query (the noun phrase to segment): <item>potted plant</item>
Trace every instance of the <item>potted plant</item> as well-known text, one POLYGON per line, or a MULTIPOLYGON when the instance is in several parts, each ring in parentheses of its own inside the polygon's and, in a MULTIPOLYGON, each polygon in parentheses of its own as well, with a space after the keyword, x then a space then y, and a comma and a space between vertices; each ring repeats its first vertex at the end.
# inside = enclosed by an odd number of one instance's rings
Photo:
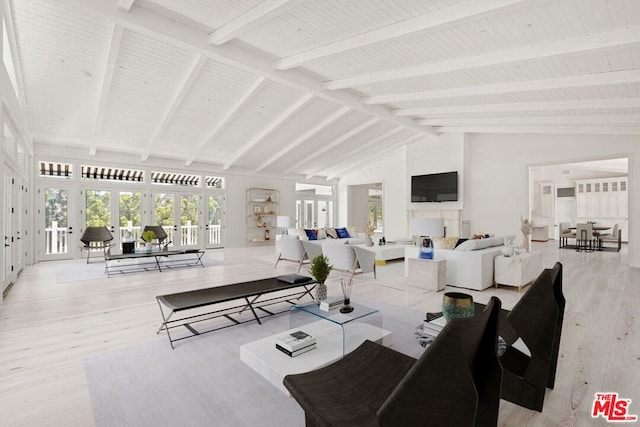
POLYGON ((141 236, 145 243, 145 249, 151 249, 151 245, 150 243, 157 238, 156 233, 152 230, 148 230, 143 232, 141 236))
POLYGON ((327 288, 325 282, 332 268, 329 264, 328 259, 323 255, 317 255, 312 261, 310 267, 310 273, 313 277, 318 283, 316 287, 316 302, 319 303, 327 298, 327 288))

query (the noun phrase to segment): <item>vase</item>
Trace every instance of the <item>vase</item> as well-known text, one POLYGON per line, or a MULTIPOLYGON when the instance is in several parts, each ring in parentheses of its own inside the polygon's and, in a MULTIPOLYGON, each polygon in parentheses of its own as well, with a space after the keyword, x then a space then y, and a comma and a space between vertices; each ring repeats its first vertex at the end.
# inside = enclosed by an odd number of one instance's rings
POLYGON ((464 318, 473 317, 475 313, 475 309, 473 299, 471 295, 458 292, 448 292, 444 294, 442 305, 443 316, 447 321, 454 318, 464 318))
POLYGON ((327 286, 323 283, 318 283, 316 287, 316 303, 320 304, 320 302, 326 300, 327 298, 327 286))
POLYGON ((523 247, 524 251, 528 253, 529 251, 530 246, 530 242, 529 235, 527 235, 525 234, 523 238, 523 247))
POLYGON ((514 249, 509 239, 504 239, 504 246, 501 251, 502 255, 506 257, 511 257, 514 253, 514 249))
POLYGON ((373 240, 372 240, 371 236, 366 236, 365 241, 366 239, 365 245, 369 247, 374 246, 373 240))

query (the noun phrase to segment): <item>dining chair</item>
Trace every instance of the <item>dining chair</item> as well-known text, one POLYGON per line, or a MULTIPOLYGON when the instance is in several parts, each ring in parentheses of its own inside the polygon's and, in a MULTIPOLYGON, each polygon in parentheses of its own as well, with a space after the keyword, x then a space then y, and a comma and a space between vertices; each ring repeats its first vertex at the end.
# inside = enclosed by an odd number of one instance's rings
POLYGON ((559 228, 559 248, 565 247, 568 243, 568 239, 575 239, 576 235, 574 231, 570 229, 570 222, 559 222, 558 226, 559 228))
POLYGON ((576 251, 593 252, 594 248, 593 225, 589 223, 578 223, 576 227, 576 242, 577 246, 576 251))

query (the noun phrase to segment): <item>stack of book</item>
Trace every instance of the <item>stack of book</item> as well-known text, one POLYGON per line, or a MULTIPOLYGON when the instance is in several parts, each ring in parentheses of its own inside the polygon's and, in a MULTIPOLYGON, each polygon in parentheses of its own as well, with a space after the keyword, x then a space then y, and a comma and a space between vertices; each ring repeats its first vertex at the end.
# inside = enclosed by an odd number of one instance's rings
POLYGON ((302 331, 297 331, 276 338, 276 349, 277 349, 291 357, 294 357, 312 350, 316 348, 316 339, 310 335, 302 331))
POLYGON ((435 337, 440 333, 446 323, 445 318, 441 316, 431 320, 424 320, 422 327, 423 332, 435 337))
POLYGON ((341 297, 329 297, 325 300, 321 301, 319 308, 322 310, 327 312, 333 309, 341 307, 343 305, 344 299, 341 297))

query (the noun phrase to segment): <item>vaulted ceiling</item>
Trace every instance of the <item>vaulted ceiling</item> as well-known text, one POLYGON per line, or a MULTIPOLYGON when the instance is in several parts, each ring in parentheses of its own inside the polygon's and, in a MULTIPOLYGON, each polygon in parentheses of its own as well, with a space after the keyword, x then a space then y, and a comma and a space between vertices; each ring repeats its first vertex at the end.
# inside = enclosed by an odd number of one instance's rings
POLYGON ((130 153, 143 162, 152 157, 176 159, 188 167, 196 162, 224 170, 274 175, 334 178, 410 142, 432 135, 455 132, 560 134, 640 134, 640 0, 106 0, 9 0, 17 58, 18 82, 36 143, 81 147, 91 156, 100 151, 130 153))

